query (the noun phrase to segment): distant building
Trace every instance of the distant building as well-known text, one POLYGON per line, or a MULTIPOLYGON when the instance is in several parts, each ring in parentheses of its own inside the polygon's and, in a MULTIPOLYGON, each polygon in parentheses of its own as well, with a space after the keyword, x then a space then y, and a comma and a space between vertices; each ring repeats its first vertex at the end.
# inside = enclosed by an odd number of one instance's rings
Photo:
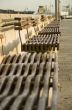
POLYGON ((69 12, 69 15, 72 15, 72 7, 69 12))
POLYGON ((67 11, 61 11, 60 15, 61 13, 61 16, 68 16, 69 14, 69 12, 67 11))
POLYGON ((38 14, 46 14, 47 12, 47 7, 45 6, 39 6, 38 9, 38 14))

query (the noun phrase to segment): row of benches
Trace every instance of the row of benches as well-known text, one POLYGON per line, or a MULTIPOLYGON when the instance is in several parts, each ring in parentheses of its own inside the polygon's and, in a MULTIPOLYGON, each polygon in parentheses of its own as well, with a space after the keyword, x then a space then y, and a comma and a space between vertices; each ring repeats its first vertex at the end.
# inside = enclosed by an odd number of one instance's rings
POLYGON ((42 30, 37 34, 39 35, 34 36, 30 39, 28 39, 26 43, 22 44, 22 51, 30 51, 28 52, 33 51, 41 52, 39 51, 44 52, 52 50, 55 50, 56 47, 59 51, 59 37, 61 33, 60 32, 59 25, 60 24, 55 21, 53 22, 48 26, 50 27, 47 26, 42 30))
POLYGON ((41 52, 39 51, 44 52, 52 50, 55 50, 56 47, 58 51, 59 49, 59 36, 55 35, 57 36, 53 35, 40 35, 33 37, 33 38, 28 40, 25 44, 22 45, 22 52, 23 50, 26 51, 31 51, 29 52, 34 51, 41 52))
POLYGON ((50 53, 43 53, 45 54, 39 53, 23 53, 22 55, 20 54, 18 55, 8 56, 3 59, 2 64, 0 64, 0 110, 24 110, 22 109, 29 110, 45 110, 49 110, 53 108, 53 110, 56 108, 55 103, 56 103, 55 99, 57 92, 56 84, 56 80, 55 80, 57 76, 58 72, 57 53, 52 52, 50 53), (52 93, 52 94, 49 93, 53 92, 52 93))
MULTIPOLYGON (((0 110, 56 110, 57 108, 57 95, 58 87, 57 89, 58 79, 58 57, 57 53, 56 48, 59 48, 59 36, 57 35, 49 35, 44 34, 42 35, 38 34, 38 35, 32 38, 33 39, 28 39, 28 41, 26 43, 22 45, 22 51, 27 51, 17 55, 8 55, 4 57, 0 65, 0 110), (53 47, 53 52, 52 50, 53 47), (30 54, 29 52, 30 50, 30 54)), ((55 24, 55 20, 53 23, 55 24)))

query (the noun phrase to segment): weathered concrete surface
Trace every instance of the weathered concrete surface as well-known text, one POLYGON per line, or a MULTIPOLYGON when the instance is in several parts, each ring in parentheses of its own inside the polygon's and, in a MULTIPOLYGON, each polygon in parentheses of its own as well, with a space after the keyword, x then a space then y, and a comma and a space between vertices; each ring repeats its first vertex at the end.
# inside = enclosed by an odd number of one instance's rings
POLYGON ((72 110, 72 19, 68 19, 61 21, 61 29, 62 35, 60 39, 60 44, 59 59, 59 70, 60 68, 59 73, 59 81, 61 88, 59 90, 59 94, 57 95, 59 95, 58 99, 59 97, 58 102, 58 110, 72 110))

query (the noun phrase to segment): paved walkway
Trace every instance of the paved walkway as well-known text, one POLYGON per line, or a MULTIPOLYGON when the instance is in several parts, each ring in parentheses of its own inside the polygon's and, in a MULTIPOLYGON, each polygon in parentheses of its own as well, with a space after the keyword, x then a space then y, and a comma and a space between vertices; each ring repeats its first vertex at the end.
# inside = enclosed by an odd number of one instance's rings
POLYGON ((72 110, 72 19, 69 19, 61 21, 61 28, 62 36, 60 38, 60 44, 59 59, 59 69, 60 67, 59 74, 59 82, 61 86, 61 89, 59 91, 59 95, 58 106, 58 110, 72 110))

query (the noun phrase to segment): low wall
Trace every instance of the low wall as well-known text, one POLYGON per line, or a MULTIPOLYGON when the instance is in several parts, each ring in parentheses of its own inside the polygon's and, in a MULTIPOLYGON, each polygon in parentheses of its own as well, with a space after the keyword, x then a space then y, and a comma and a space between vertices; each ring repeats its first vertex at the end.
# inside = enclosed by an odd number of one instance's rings
MULTIPOLYGON (((6 55, 10 53, 13 54, 15 53, 16 54, 21 52, 21 46, 19 36, 19 32, 13 29, 9 30, 3 32, 0 32, 0 35, 3 35, 2 43, 0 38, 0 59, 2 55, 3 57, 3 54, 6 55), (3 52, 2 49, 2 44, 3 46, 3 52)), ((34 27, 31 27, 28 29, 29 37, 31 37, 36 34, 37 34, 35 31, 35 28, 38 28, 39 28, 39 32, 42 28, 43 23, 39 23, 38 26, 37 25, 34 29, 34 27)), ((27 35, 27 31, 28 30, 24 29, 20 31, 21 39, 22 39, 22 43, 25 43, 28 37, 27 35)), ((46 22, 49 23, 55 19, 53 18, 51 19, 50 19, 46 22)))

